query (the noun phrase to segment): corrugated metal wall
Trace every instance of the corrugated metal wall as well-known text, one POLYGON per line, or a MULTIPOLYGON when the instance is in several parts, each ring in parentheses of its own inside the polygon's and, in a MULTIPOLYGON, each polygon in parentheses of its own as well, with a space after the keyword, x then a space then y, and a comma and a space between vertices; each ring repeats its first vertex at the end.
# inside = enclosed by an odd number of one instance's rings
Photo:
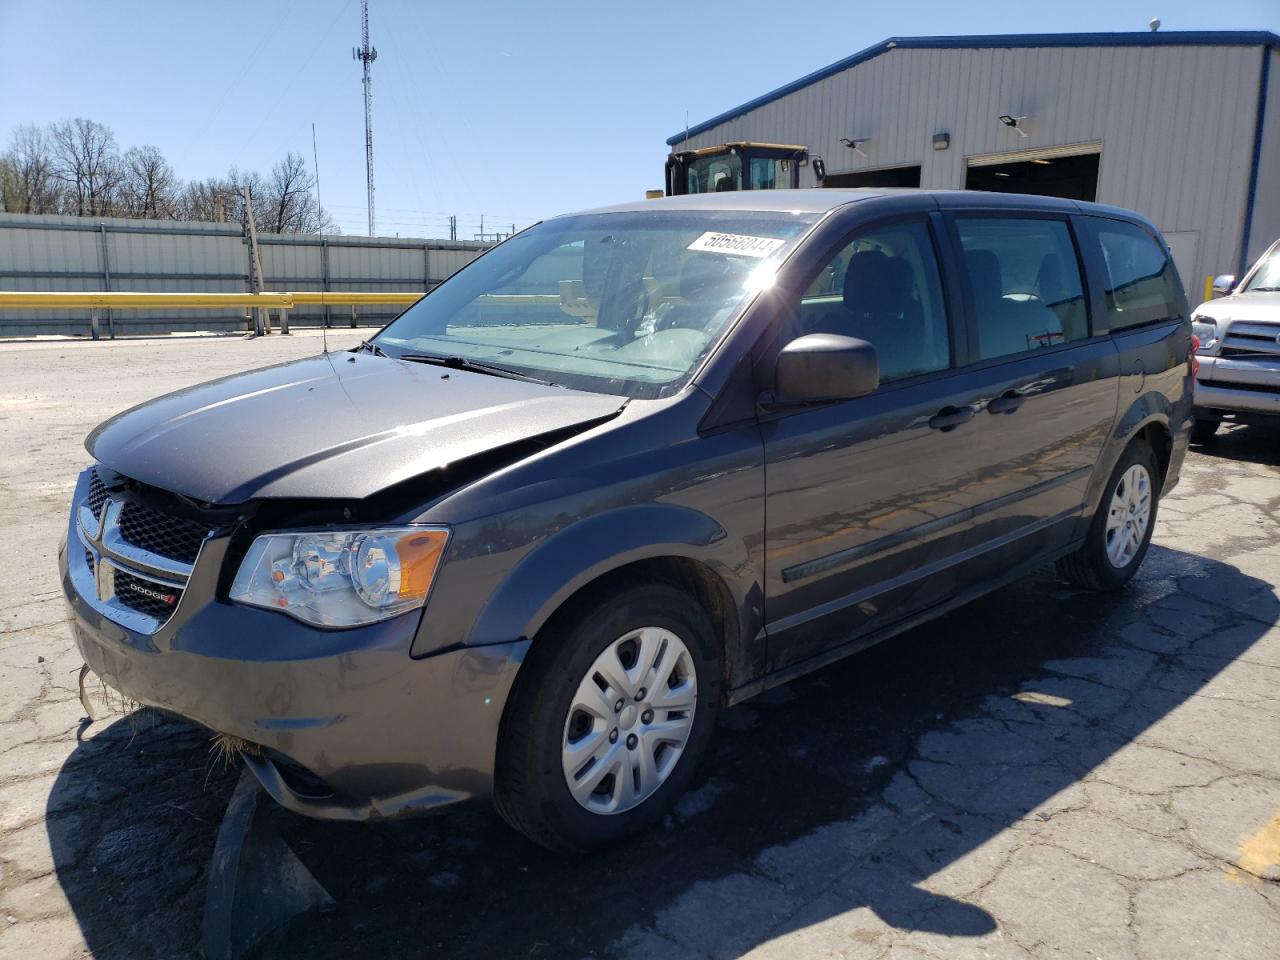
POLYGON ((1250 264, 1268 248, 1280 235, 1280 51, 1266 51, 1269 58, 1269 84, 1263 128, 1263 137, 1255 196, 1256 196, 1246 264, 1250 264))
MULTIPOLYGON (((299 237, 295 235, 259 235, 266 289, 303 291, 334 290, 358 292, 426 292, 462 267, 490 245, 475 242, 349 237, 299 237)), ((392 306, 357 308, 359 323, 386 322, 403 308, 392 306)), ((299 308, 290 315, 302 323, 319 323, 325 312, 320 308, 299 308)), ((331 323, 350 322, 351 307, 330 307, 328 311, 331 323)))
MULTIPOLYGON (((1195 245, 1186 285, 1194 292, 1207 274, 1234 269, 1241 243, 1263 47, 1166 46, 1160 47, 1067 47, 893 50, 802 88, 688 139, 690 149, 736 140, 800 143, 824 159, 829 174, 920 163, 923 188, 958 189, 965 185, 966 157, 1098 141, 1102 142, 1097 201, 1139 210, 1168 233, 1185 234, 1179 246, 1195 245), (997 121, 1002 114, 1024 117, 1025 138, 997 121), (864 160, 838 140, 870 137, 864 160), (935 152, 930 140, 938 131, 951 134, 950 149, 935 152)), ((1272 182, 1280 165, 1280 149, 1269 157, 1272 182)), ((802 187, 815 185, 810 166, 802 172, 802 187)))
MULTIPOLYGON (((32 291, 246 292, 249 280, 249 247, 238 224, 202 223, 0 213, 0 289, 32 291)), ((262 234, 259 239, 266 289, 411 292, 426 291, 476 257, 489 245, 466 241, 400 239, 262 234)), ((242 329, 247 326, 242 312, 188 311, 114 311, 114 320, 128 323, 129 332, 170 330, 175 328, 242 329)), ((0 311, 0 335, 88 332, 88 311, 0 311)), ((390 305, 357 308, 360 324, 382 323, 401 309, 390 305)), ((322 308, 300 308, 291 312, 291 323, 319 323, 324 315, 322 308)), ((332 323, 350 323, 351 307, 330 307, 332 323)))

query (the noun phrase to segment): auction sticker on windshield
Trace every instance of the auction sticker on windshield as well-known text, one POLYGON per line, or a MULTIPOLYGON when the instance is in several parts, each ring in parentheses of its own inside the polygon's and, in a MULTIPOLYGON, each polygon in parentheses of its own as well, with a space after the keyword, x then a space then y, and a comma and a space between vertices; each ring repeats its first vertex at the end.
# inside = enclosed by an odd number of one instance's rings
POLYGON ((712 232, 706 232, 690 244, 687 249, 764 258, 769 256, 785 243, 784 239, 712 232))

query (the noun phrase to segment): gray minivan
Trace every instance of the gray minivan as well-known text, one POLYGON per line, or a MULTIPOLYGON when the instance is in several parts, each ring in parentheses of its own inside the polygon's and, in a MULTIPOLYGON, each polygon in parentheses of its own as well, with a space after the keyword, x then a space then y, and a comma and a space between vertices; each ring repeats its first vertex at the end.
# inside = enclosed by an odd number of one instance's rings
POLYGON ((120 414, 97 428, 85 443, 95 462, 79 478, 60 564, 77 643, 91 669, 126 697, 185 716, 229 737, 273 798, 302 815, 344 819, 385 818, 489 796, 509 823, 551 849, 576 851, 652 825, 690 782, 720 709, 898 633, 1053 561, 1071 583, 1100 590, 1120 588, 1144 560, 1160 496, 1177 482, 1190 424, 1193 343, 1184 293, 1160 234, 1138 214, 1088 203, 983 193, 799 190, 674 197, 546 220, 469 264, 353 352, 323 354, 186 389, 120 414))

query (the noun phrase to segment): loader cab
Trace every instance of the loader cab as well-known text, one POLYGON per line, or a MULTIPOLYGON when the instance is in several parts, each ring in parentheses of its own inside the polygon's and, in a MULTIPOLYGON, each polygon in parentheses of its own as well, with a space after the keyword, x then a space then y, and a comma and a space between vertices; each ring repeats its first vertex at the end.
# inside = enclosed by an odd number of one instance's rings
POLYGON ((729 191, 797 188, 799 184, 799 166, 808 161, 808 152, 805 146, 748 142, 743 141, 686 151, 675 151, 668 158, 666 168, 666 192, 668 196, 729 191))

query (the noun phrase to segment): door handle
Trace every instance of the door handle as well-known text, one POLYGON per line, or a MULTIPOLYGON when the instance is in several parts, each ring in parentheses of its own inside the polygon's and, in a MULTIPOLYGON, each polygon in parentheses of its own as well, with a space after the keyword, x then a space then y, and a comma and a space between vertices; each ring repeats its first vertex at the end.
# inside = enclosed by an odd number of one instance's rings
POLYGON ((1025 396, 1010 389, 998 397, 990 401, 987 405, 988 412, 994 415, 1006 415, 1015 413, 1025 400, 1025 396))
POLYGON ((948 406, 943 408, 929 420, 929 427, 948 432, 973 419, 976 410, 971 406, 967 405, 962 407, 948 406))

